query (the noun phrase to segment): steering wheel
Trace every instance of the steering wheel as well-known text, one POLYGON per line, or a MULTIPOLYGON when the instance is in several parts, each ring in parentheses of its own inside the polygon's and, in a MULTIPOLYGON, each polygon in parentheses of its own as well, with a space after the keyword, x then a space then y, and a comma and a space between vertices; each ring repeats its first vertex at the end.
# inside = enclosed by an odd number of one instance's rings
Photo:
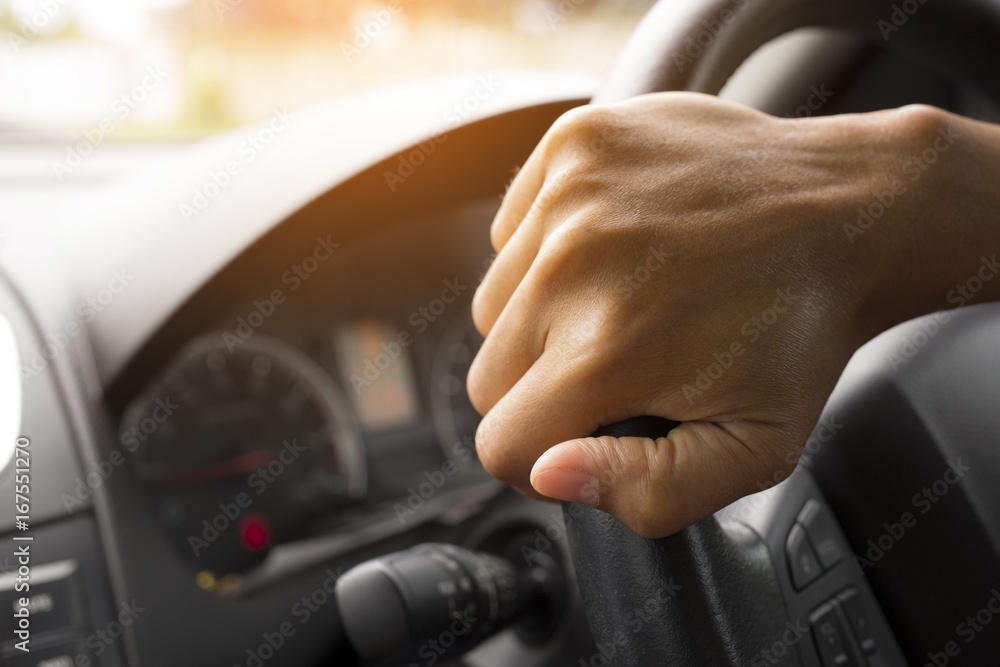
MULTIPOLYGON (((776 543, 741 522, 722 522, 713 516, 671 537, 655 540, 642 539, 612 516, 580 505, 564 505, 564 518, 581 594, 597 646, 613 648, 603 654, 602 665, 746 665, 750 656, 769 656, 765 664, 802 665, 794 649, 779 655, 767 653, 789 623, 788 575, 775 557, 774 543, 785 544, 784 533, 776 543), (667 604, 656 603, 657 593, 670 595, 667 604)), ((1000 100, 1000 78, 994 74, 1000 28, 1000 2, 989 0, 957 0, 924 4, 927 0, 663 0, 652 8, 632 36, 594 102, 614 102, 645 93, 680 90, 717 94, 729 77, 750 54, 771 39, 798 28, 827 27, 843 29, 885 48, 898 50, 953 79, 967 82, 995 100, 1000 100)), ((677 423, 655 417, 641 417, 604 427, 594 435, 661 437, 677 423)), ((882 653, 899 656, 898 649, 882 653)))

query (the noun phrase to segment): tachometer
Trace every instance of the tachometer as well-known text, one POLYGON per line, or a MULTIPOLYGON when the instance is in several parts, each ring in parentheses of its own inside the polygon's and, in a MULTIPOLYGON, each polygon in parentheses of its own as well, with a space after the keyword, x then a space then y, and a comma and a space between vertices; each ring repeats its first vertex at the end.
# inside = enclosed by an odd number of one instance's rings
POLYGON ((224 572, 240 570, 262 559, 271 544, 292 538, 307 524, 363 494, 365 487, 365 458, 357 425, 341 391, 323 370, 291 345, 259 333, 230 347, 220 333, 204 335, 190 343, 169 366, 165 374, 125 410, 122 441, 130 451, 133 470, 150 492, 157 517, 183 553, 204 570, 224 572))

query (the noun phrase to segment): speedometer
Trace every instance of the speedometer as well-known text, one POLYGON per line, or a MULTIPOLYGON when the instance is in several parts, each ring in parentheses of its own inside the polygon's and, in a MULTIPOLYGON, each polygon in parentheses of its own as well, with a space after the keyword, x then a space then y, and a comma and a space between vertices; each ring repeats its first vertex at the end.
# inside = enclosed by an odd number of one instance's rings
POLYGON ((230 347, 218 332, 195 339, 175 358, 161 378, 146 390, 124 413, 122 441, 131 453, 131 466, 150 494, 158 519, 180 550, 203 571, 226 572, 238 571, 262 559, 271 545, 294 537, 310 523, 363 494, 365 487, 365 458, 358 429, 342 393, 325 372, 291 345, 259 333, 230 347))

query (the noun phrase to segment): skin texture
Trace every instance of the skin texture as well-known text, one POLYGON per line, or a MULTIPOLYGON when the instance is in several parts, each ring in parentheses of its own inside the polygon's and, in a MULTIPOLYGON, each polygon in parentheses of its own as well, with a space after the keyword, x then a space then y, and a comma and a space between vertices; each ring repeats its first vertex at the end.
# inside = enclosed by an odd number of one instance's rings
MULTIPOLYGON (((1000 133, 997 128, 922 106, 869 114, 795 120, 775 118, 710 96, 664 92, 613 105, 584 107, 566 114, 550 130, 513 181, 490 231, 497 257, 475 295, 472 318, 486 340, 469 373, 468 390, 474 406, 485 415, 476 438, 480 460, 489 472, 530 496, 584 502, 612 513, 646 538, 670 535, 741 497, 775 484, 792 470, 830 392, 854 350, 878 332, 914 316, 961 304, 948 297, 1000 249, 996 182, 1000 171, 1000 133), (664 438, 586 438, 601 425, 644 414, 669 418, 683 423, 664 438)), ((1000 298, 999 280, 983 282, 975 302, 1000 298)))

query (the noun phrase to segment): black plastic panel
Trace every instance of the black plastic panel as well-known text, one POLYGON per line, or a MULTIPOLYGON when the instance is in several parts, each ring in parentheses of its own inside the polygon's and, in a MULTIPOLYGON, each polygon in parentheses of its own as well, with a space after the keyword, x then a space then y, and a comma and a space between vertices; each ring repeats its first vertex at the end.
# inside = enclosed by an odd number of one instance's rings
MULTIPOLYGON (((71 664, 75 667, 119 667, 125 665, 125 635, 130 629, 150 621, 146 613, 152 602, 144 599, 117 599, 110 595, 104 560, 97 538, 97 529, 91 517, 79 516, 31 529, 31 542, 14 542, 11 534, 0 536, 0 545, 28 545, 33 580, 29 591, 13 591, 18 595, 28 595, 33 597, 30 619, 29 653, 18 650, 5 632, 0 647, 0 664, 15 666, 45 664, 59 665, 71 664), (71 656, 72 663, 57 661, 71 656)), ((0 574, 0 599, 8 600, 6 583, 13 583, 18 575, 16 569, 4 569, 0 574)), ((5 605, 3 623, 7 623, 11 609, 5 605)))
POLYGON ((855 356, 826 408, 826 417, 839 425, 833 436, 806 446, 810 468, 833 508, 851 545, 853 558, 875 592, 912 665, 933 664, 932 657, 958 667, 995 664, 1000 653, 1000 623, 982 624, 974 618, 990 605, 1000 587, 1000 434, 1000 306, 989 304, 930 316, 901 325, 872 341, 855 356))

